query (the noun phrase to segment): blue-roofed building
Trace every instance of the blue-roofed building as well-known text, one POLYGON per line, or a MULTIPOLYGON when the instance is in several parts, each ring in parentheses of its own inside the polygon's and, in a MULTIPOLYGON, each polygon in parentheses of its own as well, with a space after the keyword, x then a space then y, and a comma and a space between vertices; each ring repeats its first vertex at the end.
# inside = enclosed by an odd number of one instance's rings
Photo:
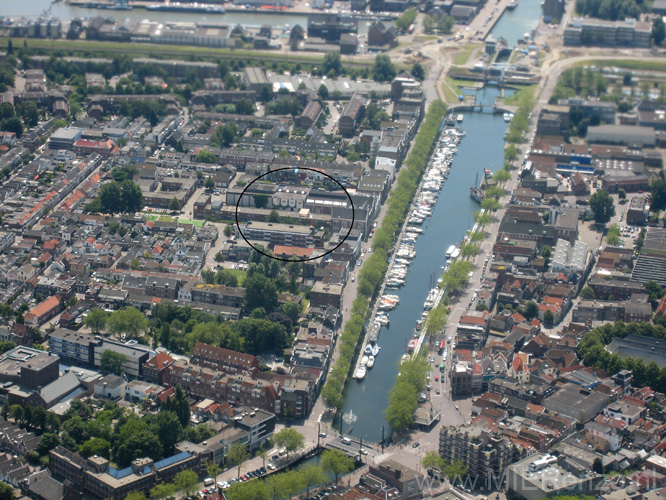
POLYGON ((181 445, 176 446, 176 454, 156 462, 149 458, 139 458, 133 461, 129 467, 118 469, 109 465, 109 461, 103 457, 93 456, 86 459, 60 446, 50 452, 50 470, 55 478, 72 481, 79 488, 83 491, 103 499, 121 500, 131 492, 147 491, 159 483, 173 481, 177 473, 184 470, 193 470, 199 474, 203 473, 202 468, 208 462, 209 458, 206 454, 206 450, 191 443, 181 443, 188 450, 181 449, 181 445))

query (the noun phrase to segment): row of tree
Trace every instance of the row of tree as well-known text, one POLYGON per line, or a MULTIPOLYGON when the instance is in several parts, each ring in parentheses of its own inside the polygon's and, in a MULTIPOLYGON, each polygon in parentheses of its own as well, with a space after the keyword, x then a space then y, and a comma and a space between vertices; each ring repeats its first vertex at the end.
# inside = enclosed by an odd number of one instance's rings
POLYGON ((369 311, 369 299, 375 296, 387 270, 387 258, 396 236, 404 220, 421 178, 424 172, 442 121, 446 113, 446 105, 440 101, 434 101, 430 107, 415 139, 414 147, 402 168, 388 201, 386 214, 373 239, 373 251, 361 269, 358 280, 358 294, 352 305, 351 317, 345 325, 340 335, 340 354, 328 377, 327 382, 322 391, 322 395, 329 406, 339 408, 343 401, 343 388, 351 367, 353 357, 369 311))
POLYGON ((610 376, 624 369, 632 370, 632 384, 637 387, 648 386, 659 392, 666 391, 666 367, 660 369, 658 365, 654 362, 645 363, 642 359, 636 359, 629 357, 623 359, 617 354, 612 354, 604 348, 616 338, 623 338, 631 334, 635 334, 658 339, 666 339, 666 327, 645 322, 639 323, 625 323, 621 321, 614 324, 605 324, 586 333, 581 340, 577 349, 578 356, 589 366, 593 366, 596 370, 605 370, 610 376))
POLYGON ((509 124, 506 140, 509 144, 517 144, 522 142, 523 136, 529 129, 529 123, 531 110, 534 106, 534 100, 530 92, 524 91, 518 99, 518 107, 514 114, 514 116, 509 124))
POLYGON ((143 194, 138 184, 129 179, 126 179, 121 182, 113 181, 107 183, 102 186, 97 197, 85 206, 85 212, 90 213, 100 213, 109 214, 126 213, 130 214, 141 211, 144 206, 143 194))
POLYGON ((399 373, 394 386, 389 393, 388 406, 385 412, 385 416, 386 420, 392 428, 395 433, 400 434, 408 430, 413 425, 415 412, 418 407, 418 402, 419 394, 425 389, 426 381, 426 374, 429 368, 426 359, 422 356, 416 356, 415 358, 402 362, 399 368, 399 373))
POLYGON ((329 475, 334 477, 336 485, 340 475, 350 472, 354 466, 354 461, 339 450, 325 450, 321 458, 321 465, 307 465, 286 472, 272 474, 263 480, 257 480, 244 483, 236 483, 224 492, 227 500, 288 500, 305 490, 307 498, 312 489, 330 482, 329 475))

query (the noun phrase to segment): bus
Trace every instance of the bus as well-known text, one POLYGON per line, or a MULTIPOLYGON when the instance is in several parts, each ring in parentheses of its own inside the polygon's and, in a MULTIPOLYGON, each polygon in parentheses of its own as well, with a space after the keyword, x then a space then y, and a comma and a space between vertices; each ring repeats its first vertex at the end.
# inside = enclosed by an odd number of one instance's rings
POLYGON ((440 343, 439 348, 439 352, 440 356, 442 354, 445 347, 445 340, 443 340, 440 343))

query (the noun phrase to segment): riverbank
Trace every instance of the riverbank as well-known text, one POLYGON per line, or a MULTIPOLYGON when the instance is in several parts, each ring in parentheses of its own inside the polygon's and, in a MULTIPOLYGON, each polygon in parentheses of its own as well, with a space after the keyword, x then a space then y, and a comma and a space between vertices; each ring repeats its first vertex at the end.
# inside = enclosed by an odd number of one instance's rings
POLYGON ((417 185, 424 171, 440 126, 446 113, 446 105, 440 101, 436 101, 431 104, 415 138, 413 147, 402 167, 389 198, 387 211, 380 227, 376 230, 373 242, 373 251, 359 272, 357 296, 353 303, 351 316, 345 325, 340 336, 340 355, 334 366, 322 391, 322 396, 329 406, 339 409, 344 402, 343 391, 351 370, 353 360, 357 352, 361 335, 368 332, 365 326, 368 319, 371 302, 375 300, 383 282, 388 268, 388 255, 394 243, 399 228, 404 222, 409 207, 417 189, 417 185))
MULTIPOLYGON (((214 16, 226 13, 260 14, 280 15, 285 16, 317 14, 323 14, 328 12, 310 6, 306 3, 296 3, 293 7, 280 6, 276 7, 268 5, 257 8, 243 5, 239 6, 233 3, 216 2, 211 0, 207 2, 203 0, 197 7, 203 9, 208 6, 213 7, 209 10, 202 10, 198 13, 208 16, 214 16), (218 7, 220 12, 216 11, 218 7)), ((125 4, 121 3, 117 0, 67 0, 66 4, 73 7, 99 9, 121 13, 136 9, 146 10, 153 5, 159 5, 159 2, 148 0, 134 0, 125 4)), ((358 20, 374 20, 391 21, 397 19, 399 15, 373 13, 371 16, 360 13, 349 13, 348 15, 358 20)), ((192 13, 192 11, 183 10, 183 13, 192 13)), ((162 12, 172 12, 178 14, 176 10, 162 12)), ((185 0, 181 3, 186 4, 185 0)))

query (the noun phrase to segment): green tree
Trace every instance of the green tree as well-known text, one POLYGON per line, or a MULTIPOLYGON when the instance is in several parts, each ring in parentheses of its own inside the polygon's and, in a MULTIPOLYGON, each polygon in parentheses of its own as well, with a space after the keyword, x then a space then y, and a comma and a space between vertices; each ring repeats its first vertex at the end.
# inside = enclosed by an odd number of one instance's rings
POLYGON ((41 456, 47 455, 49 452, 51 450, 60 444, 60 440, 58 435, 54 433, 44 433, 41 438, 36 450, 41 456))
MULTIPOLYGON (((4 482, 0 482, 0 500, 14 500, 15 496, 14 495, 14 489, 8 484, 4 482)), ((8 42, 11 43, 11 40, 8 42)))
POLYGON ((157 428, 155 433, 159 438, 162 444, 164 453, 168 455, 172 452, 175 445, 178 441, 182 432, 182 427, 177 414, 172 411, 160 411, 157 416, 156 423, 157 428))
POLYGON ((552 326, 555 320, 555 318, 554 313, 550 310, 546 310, 544 313, 543 318, 546 325, 552 326))
POLYGON ((323 101, 327 100, 329 96, 329 91, 327 86, 323 83, 319 86, 318 92, 319 98, 323 101))
POLYGON ((398 28, 405 31, 413 24, 416 18, 417 12, 415 8, 409 8, 397 19, 395 23, 398 28))
POLYGON ((244 285, 246 289, 245 302, 246 306, 250 311, 258 307, 263 307, 269 313, 273 311, 277 306, 277 288, 274 281, 261 274, 255 274, 245 279, 244 285))
POLYGON ((532 301, 528 301, 525 305, 523 313, 523 316, 528 320, 534 319, 534 318, 538 316, 538 305, 536 302, 532 301))
POLYGON ((396 72, 395 68, 388 55, 384 54, 378 54, 375 59, 375 61, 372 72, 373 72, 373 80, 380 82, 385 82, 393 80, 396 76, 396 72))
POLYGON ((151 500, 160 500, 165 499, 172 496, 177 491, 174 485, 170 483, 161 483, 158 484, 150 490, 150 496, 151 500))
POLYGON ((85 326, 91 329, 94 334, 100 333, 105 327, 109 316, 107 312, 99 308, 92 308, 88 313, 84 321, 85 326))
POLYGON ((204 185, 206 189, 211 190, 213 190, 215 187, 215 182, 212 177, 208 176, 205 181, 204 185))
POLYGON ((94 437, 94 438, 89 439, 82 444, 79 450, 82 456, 87 457, 97 455, 108 459, 112 457, 110 457, 110 453, 111 445, 106 439, 94 437))
POLYGON ((552 254, 552 249, 550 246, 546 245, 545 244, 542 248, 541 254, 543 258, 547 261, 551 258, 552 254))
POLYGON ((519 156, 519 151, 517 147, 513 144, 510 144, 505 148, 504 153, 504 157, 505 161, 511 163, 517 160, 519 156))
POLYGON ((18 105, 17 113, 23 120, 25 124, 29 127, 34 127, 38 124, 39 120, 39 112, 36 103, 33 101, 25 101, 18 105))
POLYGON ((651 33, 653 41, 655 45, 660 46, 666 37, 666 27, 663 20, 661 16, 657 16, 653 22, 652 31, 651 33))
POLYGON ((305 437, 294 428, 285 428, 274 434, 273 441, 276 446, 280 448, 284 447, 287 452, 287 459, 289 454, 304 447, 305 443, 305 437))
POLYGON ((666 209, 666 180, 658 180, 651 183, 650 187, 651 199, 651 210, 655 212, 666 209))
POLYGON ((231 226, 232 225, 227 224, 224 229, 223 232, 226 237, 229 238, 234 232, 231 226))
POLYGON ((621 200, 625 200, 627 196, 626 193, 625 189, 620 188, 618 191, 618 198, 621 200))
POLYGON ((102 213, 113 214, 122 212, 121 195, 121 190, 120 185, 115 181, 103 185, 100 189, 98 197, 100 202, 100 208, 102 213))
POLYGON ((143 333, 148 330, 149 323, 144 314, 134 307, 126 307, 126 308, 113 312, 108 319, 107 324, 109 332, 113 334, 119 334, 124 333, 130 338, 137 338, 143 333))
POLYGON ((276 210, 271 210, 270 214, 269 212, 268 222, 275 223, 280 223, 281 219, 278 211, 276 210))
POLYGON ((597 457, 594 460, 592 468, 593 472, 597 473, 598 474, 604 474, 603 465, 601 458, 597 457))
POLYGON ((174 480, 174 484, 177 490, 185 493, 188 497, 192 495, 196 489, 198 482, 198 478, 197 473, 192 470, 184 470, 177 474, 174 480))
POLYGON ((426 75, 423 66, 417 61, 416 61, 413 66, 411 72, 412 76, 417 80, 422 81, 424 80, 426 75))
POLYGON ((604 190, 599 190, 592 195, 589 205, 592 211, 595 222, 599 224, 607 224, 615 214, 615 209, 613 200, 608 192, 604 190))
POLYGON ((418 390, 412 385, 399 377, 389 394, 389 402, 385 414, 386 420, 397 434, 404 433, 414 423, 414 413, 418 406, 418 390))
POLYGON ((126 357, 124 354, 120 353, 110 350, 105 350, 102 354, 100 358, 100 367, 103 371, 117 375, 122 375, 124 363, 126 362, 126 357))
POLYGON ((168 207, 171 211, 175 212, 180 210, 181 209, 181 205, 179 201, 176 197, 173 197, 170 202, 168 207))
POLYGON ((588 300, 592 300, 596 299, 594 290, 590 287, 589 286, 585 286, 581 291, 580 296, 583 299, 588 300))
POLYGON ((240 472, 242 465, 247 459, 249 455, 247 447, 244 443, 236 442, 232 443, 228 450, 227 449, 226 459, 229 465, 237 467, 237 477, 240 477, 240 472))
POLYGON ((202 151, 199 151, 196 157, 196 161, 200 163, 204 163, 209 164, 216 163, 218 159, 217 156, 213 152, 205 150, 200 150, 202 151))
POLYGON ((322 74, 327 75, 333 71, 334 76, 340 75, 342 72, 342 65, 341 61, 340 52, 336 51, 325 53, 324 59, 322 65, 322 74))
POLYGON ((459 461, 453 461, 450 463, 445 465, 443 471, 450 481, 455 484, 463 479, 467 474, 467 467, 463 462, 459 461))
POLYGON ((348 473, 353 469, 354 465, 353 459, 349 457, 342 451, 335 449, 332 449, 323 451, 321 458, 321 465, 326 472, 335 476, 335 485, 337 486, 339 475, 348 473))
POLYGON ((493 179, 499 184, 497 185, 503 185, 511 179, 511 172, 504 169, 500 169, 493 175, 493 179))
POLYGON ((437 451, 432 450, 426 453, 421 462, 422 466, 429 471, 436 470, 442 471, 444 464, 444 460, 440 456, 437 451))
POLYGON ((609 226, 607 231, 606 238, 605 237, 607 243, 612 246, 620 246, 622 241, 620 235, 620 226, 616 223, 609 226))
POLYGON ((213 478, 216 482, 217 484, 217 477, 220 473, 222 470, 218 463, 214 461, 210 461, 207 465, 207 466, 206 470, 209 477, 213 478))

